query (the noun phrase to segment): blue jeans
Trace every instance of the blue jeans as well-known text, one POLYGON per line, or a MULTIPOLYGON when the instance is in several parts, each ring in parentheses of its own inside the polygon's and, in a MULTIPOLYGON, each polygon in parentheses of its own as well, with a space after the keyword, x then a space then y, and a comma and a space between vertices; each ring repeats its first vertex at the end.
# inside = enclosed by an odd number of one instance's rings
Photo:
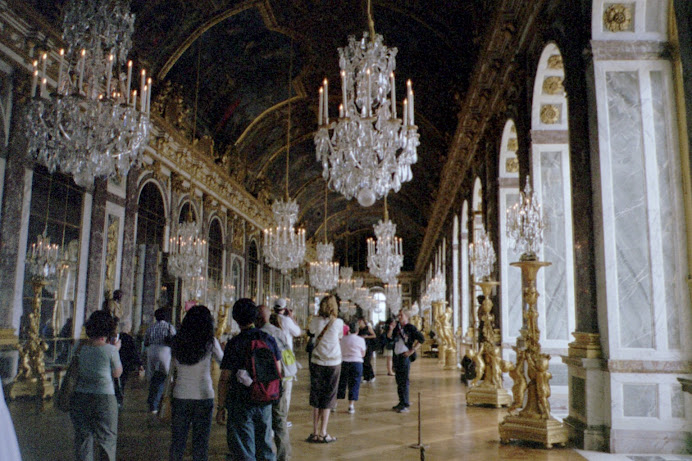
POLYGON ((92 394, 75 392, 71 401, 70 415, 74 428, 74 435, 75 459, 79 461, 92 461, 96 459, 102 459, 101 450, 109 461, 116 461, 116 454, 118 419, 118 410, 116 398, 111 394, 92 394), (94 449, 95 444, 97 445, 97 453, 94 449))
POLYGON ((192 458, 196 461, 208 461, 208 454, 209 440, 211 428, 214 399, 207 399, 197 400, 172 398, 172 418, 171 423, 172 435, 169 461, 181 461, 185 452, 186 443, 190 427, 192 425, 192 458))
POLYGON ((272 449, 271 427, 272 423, 272 405, 251 405, 244 402, 230 401, 227 405, 227 441, 230 453, 227 457, 227 461, 276 461, 276 456, 272 449))
POLYGON ((397 386, 397 391, 399 399, 399 405, 401 406, 410 407, 409 396, 409 382, 410 360, 402 354, 395 354, 393 357, 393 366, 395 374, 395 379, 397 386))
POLYGON ((344 399, 346 396, 346 389, 348 386, 348 401, 357 401, 359 398, 359 390, 363 373, 364 365, 360 362, 342 362, 342 366, 338 389, 337 396, 338 399, 344 399))
POLYGON ((167 374, 159 371, 155 371, 151 377, 147 403, 148 401, 149 411, 158 411, 159 405, 161 401, 164 389, 165 381, 167 377, 167 374))

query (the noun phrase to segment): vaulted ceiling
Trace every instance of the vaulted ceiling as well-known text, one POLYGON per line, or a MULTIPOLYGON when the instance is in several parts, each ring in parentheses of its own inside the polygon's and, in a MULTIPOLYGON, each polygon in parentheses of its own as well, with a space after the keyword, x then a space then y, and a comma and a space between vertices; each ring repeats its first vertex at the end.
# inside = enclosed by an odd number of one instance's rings
MULTIPOLYGON (((316 160, 313 138, 317 125, 317 90, 324 77, 331 79, 334 96, 338 95, 338 48, 346 45, 349 34, 360 38, 367 27, 366 0, 194 0, 132 0, 131 8, 136 16, 133 56, 154 72, 156 92, 168 81, 181 87, 182 97, 196 123, 196 136, 209 135, 214 139, 216 154, 229 157, 234 168, 242 167, 244 184, 253 194, 268 193, 272 199, 284 196, 286 169, 286 134, 289 109, 291 114, 289 182, 289 194, 300 206, 299 224, 306 228, 308 237, 322 240, 325 184, 320 165, 316 160)), ((416 95, 416 119, 420 133, 419 160, 413 167, 413 181, 404 184, 399 193, 388 196, 389 214, 404 242, 405 270, 413 270, 437 194, 441 173, 457 123, 457 115, 480 47, 479 41, 495 0, 371 0, 376 32, 383 35, 386 46, 397 48, 397 87, 403 88, 406 79, 412 78, 416 95)), ((358 270, 365 270, 365 239, 373 234, 373 226, 383 215, 382 200, 367 209, 330 190, 328 197, 328 238, 335 243, 337 256, 343 265, 347 260, 358 270)), ((61 0, 30 0, 34 7, 59 29, 61 0)), ((332 98, 329 112, 335 117, 338 102, 332 98)))

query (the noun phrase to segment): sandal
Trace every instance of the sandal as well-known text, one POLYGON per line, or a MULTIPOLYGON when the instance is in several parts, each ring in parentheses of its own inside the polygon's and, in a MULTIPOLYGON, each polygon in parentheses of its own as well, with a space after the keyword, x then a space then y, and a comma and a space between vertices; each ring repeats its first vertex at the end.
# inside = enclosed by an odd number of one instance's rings
POLYGON ((311 443, 321 443, 322 441, 320 437, 316 434, 310 434, 306 440, 306 442, 311 443))
POLYGON ((320 442, 323 443, 331 443, 337 441, 337 438, 327 434, 327 435, 320 437, 320 442))

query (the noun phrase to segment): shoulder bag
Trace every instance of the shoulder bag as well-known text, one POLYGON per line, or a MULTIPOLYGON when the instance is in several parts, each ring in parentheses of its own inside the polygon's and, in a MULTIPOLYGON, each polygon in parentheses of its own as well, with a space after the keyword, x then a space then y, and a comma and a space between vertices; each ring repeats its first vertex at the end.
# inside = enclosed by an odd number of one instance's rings
POLYGON ((310 354, 313 352, 313 351, 317 346, 323 337, 326 332, 332 324, 334 322, 334 318, 332 317, 327 324, 320 333, 318 337, 316 338, 314 342, 310 341, 308 341, 306 348, 306 352, 310 354))
POLYGON ((59 389, 54 398, 54 406, 65 413, 70 411, 72 397, 75 391, 79 376, 79 355, 82 345, 80 342, 68 366, 59 389))

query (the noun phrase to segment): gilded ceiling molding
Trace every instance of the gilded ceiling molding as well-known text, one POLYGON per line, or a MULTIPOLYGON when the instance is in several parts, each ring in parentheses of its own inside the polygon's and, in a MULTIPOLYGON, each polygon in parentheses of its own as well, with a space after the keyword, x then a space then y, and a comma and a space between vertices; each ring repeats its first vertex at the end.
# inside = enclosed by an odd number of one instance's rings
POLYGON ((195 148, 174 129, 170 128, 166 129, 166 122, 158 116, 152 115, 153 122, 152 131, 152 137, 155 141, 149 146, 175 174, 172 178, 172 185, 174 189, 182 185, 181 181, 188 181, 201 189, 229 208, 233 209, 252 223, 259 227, 268 227, 272 221, 272 216, 269 208, 261 203, 231 178, 227 172, 209 157, 201 153, 195 148))
POLYGON ((526 31, 534 26, 536 19, 547 0, 526 1, 501 0, 486 34, 482 41, 484 45, 477 61, 481 63, 500 63, 500 65, 477 66, 471 78, 469 88, 460 113, 457 129, 451 143, 448 158, 441 174, 439 191, 416 262, 415 275, 421 279, 425 272, 427 264, 432 255, 447 217, 453 205, 457 203, 455 198, 461 185, 459 177, 464 175, 478 151, 481 138, 491 118, 496 111, 494 105, 498 103, 506 87, 512 83, 512 76, 515 69, 511 63, 531 37, 526 31), (522 30, 516 30, 516 24, 521 25, 522 30))

